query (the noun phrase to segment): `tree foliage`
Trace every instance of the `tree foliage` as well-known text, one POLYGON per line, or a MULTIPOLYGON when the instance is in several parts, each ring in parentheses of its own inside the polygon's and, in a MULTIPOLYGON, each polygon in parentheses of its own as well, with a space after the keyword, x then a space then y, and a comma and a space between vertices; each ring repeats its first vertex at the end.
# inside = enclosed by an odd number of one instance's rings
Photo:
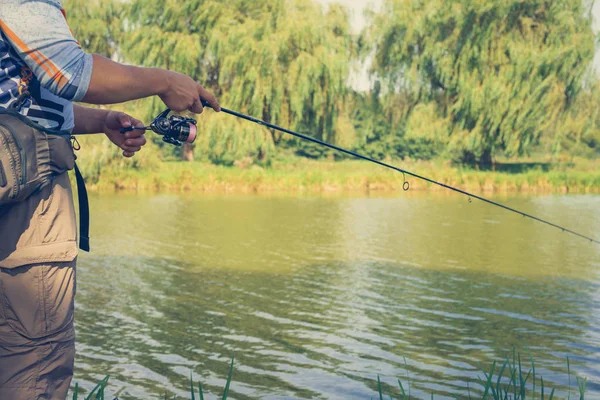
MULTIPOLYGON (((178 1, 154 0, 134 0, 128 5, 129 25, 119 44, 128 60, 135 63, 172 69, 192 76, 218 94, 222 104, 272 122, 308 132, 319 138, 335 142, 344 133, 337 129, 339 120, 343 117, 344 101, 349 89, 347 83, 353 49, 353 37, 350 31, 347 11, 339 6, 333 6, 326 12, 316 3, 309 0, 260 0, 252 2, 245 1, 191 0, 178 1)), ((226 123, 227 129, 206 120, 199 142, 209 154, 216 149, 226 149, 235 156, 250 155, 264 157, 272 147, 283 140, 280 134, 271 132, 260 126, 246 126, 247 122, 226 123), (242 138, 235 137, 243 130, 248 137, 242 138), (216 141, 223 141, 217 146, 207 145, 216 141)), ((222 160, 221 150, 209 155, 212 160, 222 160)))
POLYGON ((62 3, 67 12, 67 21, 74 35, 80 42, 82 46, 86 51, 103 55, 107 57, 111 57, 117 55, 118 49, 116 41, 120 34, 122 27, 122 7, 113 0, 63 0, 62 3))
MULTIPOLYGON (((416 137, 426 137, 444 143, 456 157, 466 161, 478 160, 490 163, 492 154, 522 155, 535 144, 543 134, 552 135, 560 134, 566 121, 571 118, 594 54, 594 36, 591 16, 580 0, 432 0, 428 1, 406 0, 386 0, 381 12, 373 17, 367 37, 374 52, 372 73, 384 82, 389 96, 404 99, 404 105, 399 112, 406 124, 407 134, 416 137)), ((576 134, 581 135, 587 124, 583 123, 576 134)), ((587 118, 579 112, 576 118, 587 118)))
MULTIPOLYGON (((373 13, 360 37, 352 33, 347 9, 335 3, 326 8, 313 0, 63 0, 69 24, 84 49, 133 64, 172 69, 190 75, 219 96, 222 105, 379 158, 431 158, 443 152, 460 161, 489 163, 493 156, 517 156, 534 152, 583 154, 590 157, 600 155, 600 85, 591 70, 595 39, 588 0, 385 0, 381 12, 373 13), (361 58, 369 63, 374 84, 367 92, 358 92, 349 86, 351 72, 361 58)), ((249 158, 265 164, 277 150, 313 158, 334 156, 329 150, 229 116, 207 112, 200 117, 195 157, 226 165, 249 158)), ((147 122, 165 106, 157 98, 142 100, 124 107, 147 122)), ((162 145, 158 136, 150 135, 159 145, 162 156, 180 156, 178 149, 162 145)))

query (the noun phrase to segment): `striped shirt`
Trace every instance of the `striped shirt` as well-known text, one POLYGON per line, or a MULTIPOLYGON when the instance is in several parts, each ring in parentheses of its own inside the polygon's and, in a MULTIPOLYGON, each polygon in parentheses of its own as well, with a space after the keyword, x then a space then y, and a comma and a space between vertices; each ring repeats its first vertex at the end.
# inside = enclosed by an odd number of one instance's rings
POLYGON ((0 109, 10 107, 19 95, 19 85, 27 83, 31 96, 20 109, 20 113, 45 128, 71 131, 74 126, 73 101, 80 101, 85 95, 88 89, 91 77, 93 62, 91 55, 85 53, 74 38, 67 24, 64 11, 59 0, 0 0, 0 109))

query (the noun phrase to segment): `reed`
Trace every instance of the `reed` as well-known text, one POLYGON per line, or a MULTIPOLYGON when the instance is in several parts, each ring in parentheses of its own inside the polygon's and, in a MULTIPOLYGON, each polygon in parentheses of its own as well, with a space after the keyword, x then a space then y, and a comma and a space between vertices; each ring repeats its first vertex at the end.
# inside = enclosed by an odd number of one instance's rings
MULTIPOLYGON (((539 377, 539 387, 536 372, 535 361, 527 348, 530 365, 525 368, 522 362, 520 353, 513 349, 511 358, 508 354, 500 366, 495 360, 488 369, 478 364, 481 374, 478 378, 478 388, 472 389, 466 382, 467 396, 461 397, 453 395, 456 400, 526 400, 527 398, 545 400, 551 400, 555 398, 556 388, 551 388, 547 386, 542 377, 539 377), (480 393, 474 395, 473 391, 480 393)), ((398 388, 388 390, 386 394, 379 375, 377 375, 377 394, 380 400, 386 398, 393 399, 409 400, 414 398, 411 394, 411 384, 405 359, 406 379, 404 383, 397 378, 398 388)), ((109 375, 102 379, 83 400, 105 400, 105 391, 108 385, 109 375)), ((198 382, 197 391, 190 371, 190 400, 204 400, 205 396, 202 384, 198 382)), ((228 398, 233 376, 235 356, 232 356, 225 386, 220 399, 224 400, 228 398)), ((585 400, 587 378, 576 377, 577 386, 576 393, 573 399, 585 400)), ((569 387, 567 395, 569 400, 572 398, 570 361, 567 357, 567 366, 569 387)), ((79 400, 79 387, 76 383, 73 393, 72 400, 79 400)), ((431 399, 436 398, 432 392, 431 399)), ((168 400, 166 393, 163 398, 168 400)))

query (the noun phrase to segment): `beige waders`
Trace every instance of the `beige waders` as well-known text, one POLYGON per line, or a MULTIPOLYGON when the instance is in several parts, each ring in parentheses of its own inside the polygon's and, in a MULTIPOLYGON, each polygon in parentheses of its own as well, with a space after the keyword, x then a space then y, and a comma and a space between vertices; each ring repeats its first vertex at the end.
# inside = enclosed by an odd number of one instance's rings
POLYGON ((75 349, 74 314, 75 278, 75 264, 77 253, 75 215, 71 189, 67 172, 54 177, 52 182, 22 201, 0 209, 0 400, 65 399, 73 374, 75 349))

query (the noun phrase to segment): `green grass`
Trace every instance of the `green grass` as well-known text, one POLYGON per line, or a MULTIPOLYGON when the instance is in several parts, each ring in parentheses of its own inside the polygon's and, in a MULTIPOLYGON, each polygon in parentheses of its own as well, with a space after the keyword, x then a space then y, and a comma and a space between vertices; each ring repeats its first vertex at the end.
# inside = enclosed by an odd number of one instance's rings
MULTIPOLYGON (((130 168, 125 165, 103 167, 96 177, 88 173, 88 187, 93 191, 131 190, 136 191, 194 191, 217 192, 305 192, 365 191, 401 191, 404 180, 403 174, 367 162, 355 160, 334 161, 317 161, 298 158, 277 163, 265 168, 255 165, 240 167, 228 167, 199 162, 159 162, 147 168, 130 168)), ((448 162, 438 161, 391 161, 392 164, 452 186, 474 192, 573 193, 600 193, 600 161, 581 160, 567 165, 522 163, 525 167, 513 167, 521 164, 498 164, 498 170, 482 170, 452 165, 448 162)), ((407 176, 411 190, 445 190, 438 186, 407 176)))
MULTIPOLYGON (((543 400, 554 400, 556 389, 546 386, 543 378, 539 376, 539 387, 536 374, 535 363, 528 349, 526 347, 531 366, 525 369, 520 356, 513 348, 512 357, 507 356, 500 366, 495 360, 488 370, 478 364, 481 373, 478 377, 479 389, 480 395, 473 395, 472 390, 468 383, 466 385, 468 396, 461 397, 454 395, 454 399, 485 400, 525 400, 529 398, 543 400)), ((400 379, 397 380, 398 388, 391 388, 386 392, 378 374, 377 379, 377 390, 376 394, 380 400, 391 399, 411 400, 410 379, 408 373, 408 367, 405 359, 406 375, 405 385, 400 379)), ((568 400, 585 400, 587 378, 576 377, 577 384, 576 393, 572 398, 570 361, 567 357, 568 385, 568 400)), ((108 385, 109 375, 102 379, 83 400, 105 400, 105 391, 108 385)), ((205 400, 202 383, 198 382, 197 391, 190 371, 190 400, 196 400, 196 393, 199 400, 205 400)), ((234 368, 234 356, 232 356, 227 379, 221 398, 223 400, 227 400, 231 386, 234 368)), ((79 388, 76 383, 73 393, 72 400, 79 400, 79 388)), ((163 398, 168 400, 166 393, 163 398)), ((431 399, 435 398, 432 392, 431 399)))

